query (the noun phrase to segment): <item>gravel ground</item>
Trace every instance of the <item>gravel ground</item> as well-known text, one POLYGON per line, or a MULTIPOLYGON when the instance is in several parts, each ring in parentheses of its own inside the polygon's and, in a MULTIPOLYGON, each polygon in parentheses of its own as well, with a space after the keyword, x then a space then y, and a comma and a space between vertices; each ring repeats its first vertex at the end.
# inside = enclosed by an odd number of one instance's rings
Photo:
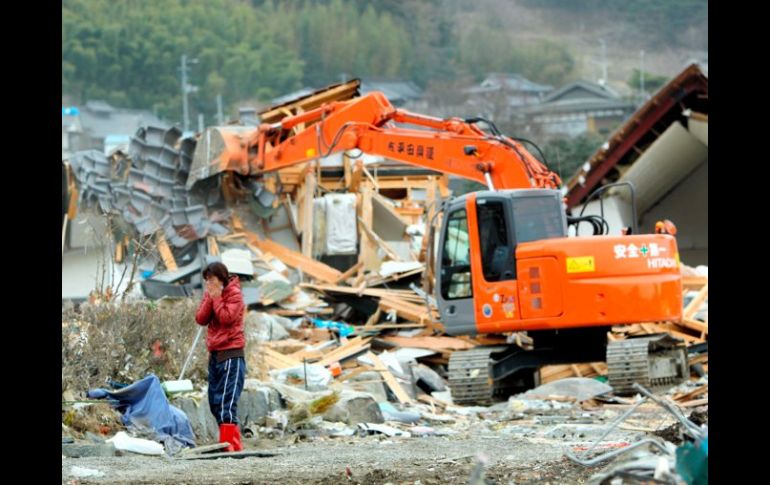
POLYGON ((181 460, 163 457, 145 457, 136 455, 104 458, 63 458, 62 463, 62 483, 175 484, 203 484, 207 483, 240 484, 278 483, 287 484, 324 484, 343 483, 366 484, 403 483, 440 484, 468 484, 471 473, 477 464, 476 455, 481 451, 488 459, 485 476, 496 483, 582 483, 596 471, 576 466, 563 457, 563 452, 575 443, 537 438, 516 438, 497 433, 447 437, 403 438, 363 437, 317 439, 292 445, 276 445, 268 450, 279 455, 271 457, 227 458, 212 460, 181 460), (103 477, 75 478, 71 475, 73 465, 103 472, 103 477), (346 475, 346 469, 350 469, 350 480, 346 475))
MULTIPOLYGON (((244 439, 245 451, 258 450, 276 454, 269 457, 223 458, 207 460, 185 460, 163 456, 151 457, 128 454, 112 457, 62 458, 62 484, 107 484, 258 484, 269 483, 313 485, 318 484, 407 484, 418 485, 441 484, 584 484, 604 467, 586 468, 576 465, 564 457, 564 451, 583 451, 602 435, 607 426, 630 406, 602 406, 589 409, 553 402, 548 409, 529 409, 519 414, 515 403, 490 408, 466 409, 444 414, 442 420, 432 417, 435 436, 389 437, 381 435, 333 437, 319 436, 300 439, 296 433, 277 438, 244 439), (482 468, 478 456, 487 463, 483 466, 486 482, 469 479, 482 468), (103 475, 86 477, 77 475, 78 469, 86 469, 103 475)), ((678 435, 674 418, 654 404, 648 403, 639 407, 636 413, 606 437, 597 452, 603 452, 664 431, 669 441, 678 435)), ((417 428, 390 422, 395 427, 416 432, 417 428)), ((707 408, 703 408, 703 419, 707 421, 707 408)))

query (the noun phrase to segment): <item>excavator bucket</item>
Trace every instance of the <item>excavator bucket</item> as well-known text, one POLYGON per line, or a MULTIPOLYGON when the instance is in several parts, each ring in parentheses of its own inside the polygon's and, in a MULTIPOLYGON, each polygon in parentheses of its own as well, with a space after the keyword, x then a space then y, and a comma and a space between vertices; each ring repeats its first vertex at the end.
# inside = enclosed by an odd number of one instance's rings
POLYGON ((245 175, 249 174, 248 153, 248 142, 256 130, 256 127, 231 126, 209 127, 201 136, 196 145, 190 170, 186 185, 187 190, 191 189, 196 182, 216 175, 224 171, 233 171, 245 175))

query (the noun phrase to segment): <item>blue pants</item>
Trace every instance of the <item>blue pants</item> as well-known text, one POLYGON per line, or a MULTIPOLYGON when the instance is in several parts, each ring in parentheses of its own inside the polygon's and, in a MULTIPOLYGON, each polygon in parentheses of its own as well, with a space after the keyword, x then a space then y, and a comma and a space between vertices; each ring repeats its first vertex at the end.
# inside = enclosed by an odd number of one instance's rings
POLYGON ((245 361, 242 357, 230 358, 218 364, 215 358, 210 357, 208 373, 208 396, 210 409, 218 424, 229 423, 238 424, 237 413, 237 406, 244 384, 246 369, 245 361))

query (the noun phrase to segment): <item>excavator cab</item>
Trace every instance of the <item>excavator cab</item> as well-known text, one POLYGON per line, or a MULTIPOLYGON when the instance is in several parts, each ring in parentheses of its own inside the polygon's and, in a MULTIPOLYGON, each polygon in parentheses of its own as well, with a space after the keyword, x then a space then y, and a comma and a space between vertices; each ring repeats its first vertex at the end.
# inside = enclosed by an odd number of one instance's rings
MULTIPOLYGON (((501 290, 497 299, 502 312, 499 316, 513 318, 515 311, 517 270, 516 251, 518 245, 526 242, 567 237, 567 223, 561 195, 558 190, 538 189, 513 190, 477 192, 452 200, 445 209, 444 222, 441 234, 438 253, 440 265, 437 282, 437 300, 442 321, 447 332, 456 335, 477 334, 473 292, 486 291, 476 287, 481 280, 501 290), (478 274, 477 281, 473 281, 472 274, 478 274), (472 257, 472 248, 479 257, 472 257)), ((494 317, 495 309, 490 304, 480 309, 486 319, 494 317)))
POLYGON ((513 189, 471 193, 451 201, 446 205, 438 252, 437 301, 441 319, 448 334, 456 335, 593 327, 649 321, 675 321, 681 318, 682 304, 681 279, 676 241, 671 234, 609 235, 567 237, 567 218, 560 192, 553 189, 513 189))

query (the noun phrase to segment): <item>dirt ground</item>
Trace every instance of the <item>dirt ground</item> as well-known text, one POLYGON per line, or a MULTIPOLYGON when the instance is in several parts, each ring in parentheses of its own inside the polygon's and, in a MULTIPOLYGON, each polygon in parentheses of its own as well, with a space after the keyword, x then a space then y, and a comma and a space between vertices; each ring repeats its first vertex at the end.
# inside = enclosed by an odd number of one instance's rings
MULTIPOLYGON (((197 460, 127 454, 111 457, 62 458, 62 484, 268 484, 272 483, 304 485, 329 484, 399 484, 422 485, 445 484, 584 484, 593 476, 615 465, 614 459, 594 468, 584 468, 568 460, 563 453, 570 451, 585 457, 584 451, 601 438, 595 453, 603 453, 664 431, 670 441, 678 435, 673 417, 653 404, 645 403, 619 427, 602 437, 608 426, 631 406, 625 405, 606 405, 588 410, 570 405, 560 409, 528 410, 529 415, 507 415, 492 410, 449 414, 456 422, 433 425, 434 435, 423 437, 406 425, 397 425, 415 432, 409 437, 389 437, 381 434, 337 436, 310 434, 302 439, 296 432, 273 438, 264 437, 243 439, 245 450, 266 452, 275 456, 197 460), (78 468, 103 476, 77 477, 78 468), (470 479, 483 470, 486 481, 470 479)), ((701 413, 707 421, 707 407, 701 413)))
POLYGON ((473 470, 478 467, 476 456, 481 451, 488 459, 485 476, 489 483, 543 484, 582 483, 599 470, 580 467, 563 458, 563 451, 575 444, 539 438, 519 438, 498 434, 482 434, 458 437, 390 438, 376 436, 343 438, 328 438, 288 445, 266 442, 260 443, 259 448, 278 454, 272 457, 206 460, 181 460, 163 457, 145 457, 136 455, 104 458, 63 458, 62 463, 62 483, 169 484, 260 484, 265 483, 298 484, 422 484, 468 484, 473 470), (70 474, 73 465, 103 472, 103 478, 73 478, 70 474))

